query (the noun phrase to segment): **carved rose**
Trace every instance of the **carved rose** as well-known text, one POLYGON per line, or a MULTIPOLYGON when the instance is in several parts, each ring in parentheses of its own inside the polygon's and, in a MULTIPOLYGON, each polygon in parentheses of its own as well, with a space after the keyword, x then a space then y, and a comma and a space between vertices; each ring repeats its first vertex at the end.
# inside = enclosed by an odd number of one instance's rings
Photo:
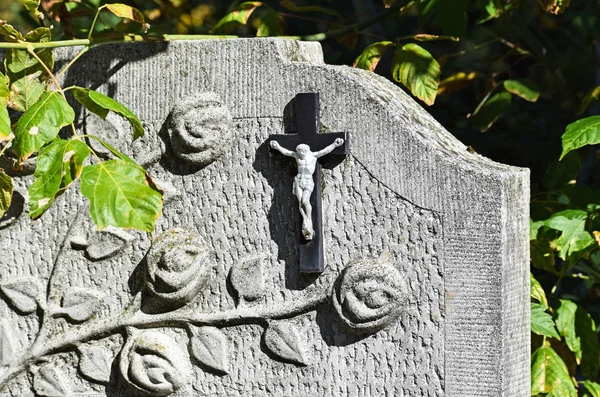
POLYGON ((406 297, 406 286, 399 271, 390 264, 379 260, 361 260, 348 265, 337 279, 333 289, 331 297, 333 305, 344 323, 352 329, 375 332, 389 325, 400 313, 406 297))
POLYGON ((168 396, 187 386, 192 370, 188 357, 172 338, 162 333, 151 330, 138 333, 131 332, 121 352, 119 367, 120 372, 123 378, 130 387, 144 394, 152 396, 168 396))
POLYGON ((197 234, 181 229, 174 229, 162 234, 153 244, 147 255, 147 266, 146 289, 151 295, 156 297, 163 302, 181 304, 189 303, 195 297, 206 282, 212 265, 209 256, 210 252, 203 239, 197 234))
POLYGON ((222 155, 230 146, 233 133, 232 124, 233 120, 228 108, 224 106, 219 96, 215 93, 207 92, 185 99, 173 108, 169 126, 169 135, 174 152, 180 158, 195 165, 208 165, 222 155))

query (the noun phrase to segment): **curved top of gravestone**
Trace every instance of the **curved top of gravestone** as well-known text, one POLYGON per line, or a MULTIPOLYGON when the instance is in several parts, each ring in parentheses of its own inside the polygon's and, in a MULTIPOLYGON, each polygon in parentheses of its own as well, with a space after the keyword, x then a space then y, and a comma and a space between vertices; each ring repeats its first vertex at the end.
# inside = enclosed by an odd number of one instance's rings
MULTIPOLYGON (((95 47, 73 67, 66 79, 79 82, 86 81, 92 88, 102 86, 107 93, 126 105, 134 106, 145 123, 163 124, 175 104, 200 92, 216 92, 232 113, 233 118, 252 117, 282 117, 282 105, 289 103, 298 92, 320 92, 321 131, 350 131, 354 141, 352 153, 375 176, 398 191, 405 198, 422 207, 440 210, 442 203, 439 199, 442 181, 433 173, 413 173, 414 170, 448 166, 467 169, 469 173, 488 175, 502 179, 514 173, 526 175, 528 171, 494 162, 480 155, 468 151, 466 146, 456 139, 419 104, 399 87, 381 76, 356 68, 324 64, 320 43, 275 38, 215 39, 158 43, 113 44, 95 47), (398 148, 396 159, 385 158, 370 150, 378 141, 398 148), (142 82, 133 76, 152 76, 142 82)), ((67 59, 77 52, 77 48, 63 48, 58 51, 58 58, 67 59)))

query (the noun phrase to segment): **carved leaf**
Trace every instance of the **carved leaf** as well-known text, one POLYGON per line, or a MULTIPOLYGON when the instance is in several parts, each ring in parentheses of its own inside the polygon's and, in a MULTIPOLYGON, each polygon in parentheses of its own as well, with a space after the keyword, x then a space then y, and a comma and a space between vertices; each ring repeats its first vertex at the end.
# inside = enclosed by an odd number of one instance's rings
POLYGON ((64 397, 71 395, 70 385, 66 382, 64 374, 53 365, 55 364, 48 364, 41 367, 34 376, 33 383, 33 388, 38 396, 49 397, 64 397))
POLYGON ((41 288, 41 286, 38 280, 32 277, 26 277, 24 278, 15 279, 4 284, 0 285, 0 288, 11 304, 20 312, 24 314, 30 314, 37 310, 41 288))
POLYGON ((130 242, 134 239, 133 235, 114 227, 110 226, 105 229, 97 232, 90 238, 86 251, 88 257, 92 260, 97 261, 112 257, 119 253, 130 242))
POLYGON ((190 326, 191 331, 194 335, 190 340, 189 346, 191 355, 201 364, 211 370, 219 374, 227 374, 229 370, 228 355, 228 344, 225 335, 218 329, 214 327, 196 327, 190 326))
POLYGON ((102 383, 108 383, 110 379, 111 367, 111 362, 108 350, 102 347, 94 346, 87 346, 83 345, 79 347, 80 354, 79 369, 82 375, 92 381, 102 383))
POLYGON ((0 366, 8 366, 12 361, 15 357, 15 349, 16 343, 12 329, 9 325, 6 320, 0 320, 0 366))
POLYGON ((102 300, 102 294, 96 291, 80 288, 73 288, 64 293, 62 301, 60 314, 63 314, 71 320, 75 322, 84 322, 90 319, 95 314, 96 314, 102 300))
POLYGON ((266 330, 264 334, 264 342, 267 349, 274 355, 284 361, 303 366, 308 365, 304 356, 304 348, 303 343, 300 338, 299 333, 296 327, 290 324, 283 322, 272 322, 266 330))
POLYGON ((230 281, 233 287, 241 299, 250 300, 254 300, 263 296, 265 287, 263 271, 263 256, 258 256, 234 264, 231 269, 230 274, 230 281))

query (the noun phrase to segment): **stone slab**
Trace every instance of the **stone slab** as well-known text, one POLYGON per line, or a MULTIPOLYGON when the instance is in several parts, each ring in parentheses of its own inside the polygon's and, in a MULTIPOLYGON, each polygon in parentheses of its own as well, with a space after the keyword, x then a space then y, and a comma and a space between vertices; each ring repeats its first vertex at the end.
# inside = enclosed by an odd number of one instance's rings
MULTIPOLYGON (((15 206, 0 222, 0 286, 4 286, 0 306, 1 349, 12 345, 12 358, 0 370, 6 396, 31 396, 44 380, 72 391, 73 395, 134 396, 137 372, 122 369, 135 362, 137 349, 153 352, 156 346, 169 346, 163 359, 175 369, 168 384, 184 384, 172 395, 263 396, 486 396, 529 397, 529 255, 528 242, 529 170, 501 165, 470 152, 401 89, 379 76, 349 67, 324 65, 320 45, 280 39, 238 39, 99 46, 88 52, 64 78, 64 86, 77 85, 97 89, 131 108, 142 119, 147 135, 131 147, 128 124, 114 116, 103 121, 77 107, 78 129, 106 137, 145 166, 166 193, 164 213, 152 237, 138 232, 96 231, 87 214, 87 202, 74 189, 63 196, 45 216, 33 223, 26 216, 26 189, 33 177, 27 174, 18 179, 15 206), (299 217, 291 186, 296 170, 293 163, 270 155, 266 142, 270 135, 294 129, 293 98, 300 92, 320 92, 321 131, 346 131, 352 136, 350 155, 341 164, 323 171, 323 213, 326 271, 319 277, 302 276, 298 271, 299 217), (165 299, 156 291, 144 304, 148 312, 125 321, 111 319, 127 314, 151 288, 157 275, 148 269, 162 251, 185 240, 203 248, 195 253, 203 258, 197 297, 190 303, 181 295, 168 301, 184 308, 157 314, 150 298, 165 299), (374 279, 401 292, 404 304, 383 329, 358 329, 336 299, 344 286, 343 275, 359 284, 374 279), (54 320, 45 315, 43 336, 38 338, 41 309, 27 315, 15 305, 11 290, 23 291, 23 280, 39 285, 41 301, 64 308, 64 298, 97 302, 94 317, 79 324, 64 313, 54 320), (188 108, 201 113, 190 120, 218 135, 223 147, 195 164, 176 154, 173 129, 195 127, 186 124, 188 108), (45 355, 59 372, 51 371, 40 359, 45 355), (92 357, 94 371, 80 367, 92 357), (390 275, 378 280, 379 270, 390 275)), ((77 48, 57 50, 59 66, 75 54, 77 48)), ((154 389, 148 395, 166 395, 154 389)))

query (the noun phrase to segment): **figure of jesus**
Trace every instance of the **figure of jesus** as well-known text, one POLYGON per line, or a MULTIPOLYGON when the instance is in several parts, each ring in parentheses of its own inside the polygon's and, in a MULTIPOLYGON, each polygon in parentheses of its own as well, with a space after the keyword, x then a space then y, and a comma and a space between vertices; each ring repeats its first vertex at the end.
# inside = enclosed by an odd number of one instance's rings
POLYGON ((307 144, 299 144, 296 148, 295 152, 284 148, 276 141, 270 141, 271 147, 286 156, 292 157, 296 160, 298 171, 293 184, 293 194, 297 197, 299 204, 299 208, 302 218, 302 233, 306 241, 312 240, 314 236, 314 231, 312 221, 312 207, 310 201, 311 196, 314 189, 313 173, 315 172, 317 159, 330 153, 337 147, 343 146, 344 140, 342 138, 337 138, 334 142, 320 151, 312 152, 307 144))

